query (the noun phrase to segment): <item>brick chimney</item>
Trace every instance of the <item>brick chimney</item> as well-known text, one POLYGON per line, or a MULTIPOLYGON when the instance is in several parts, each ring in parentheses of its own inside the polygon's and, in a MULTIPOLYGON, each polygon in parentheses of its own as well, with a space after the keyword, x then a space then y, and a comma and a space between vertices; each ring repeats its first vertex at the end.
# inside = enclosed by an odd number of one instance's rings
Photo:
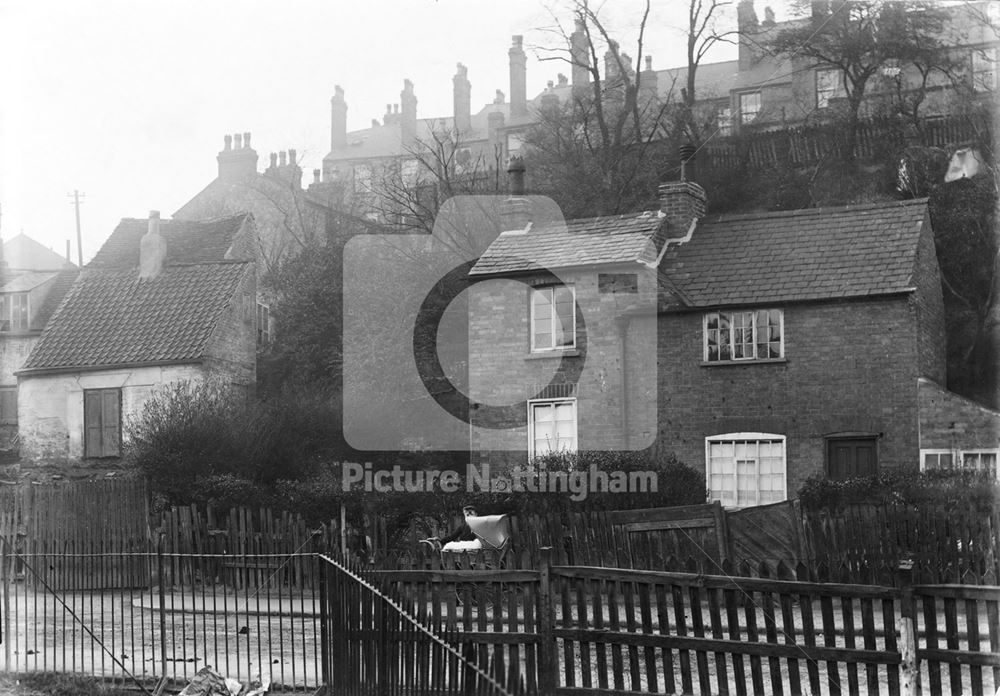
POLYGON ((417 99, 414 93, 413 83, 409 79, 405 79, 403 89, 400 94, 401 104, 400 124, 401 138, 404 145, 411 144, 416 140, 417 134, 417 99))
POLYGON ((658 79, 656 71, 652 68, 652 56, 647 55, 645 58, 645 68, 640 75, 640 87, 642 94, 642 102, 640 106, 645 107, 657 96, 658 84, 658 79))
POLYGON ((217 155, 218 167, 218 179, 227 182, 239 182, 257 174, 257 154, 250 146, 250 133, 238 134, 231 136, 227 135, 224 139, 224 149, 217 155))
POLYGON ((738 64, 739 70, 747 70, 753 67, 760 58, 756 44, 760 39, 753 35, 759 31, 759 23, 754 7, 753 0, 740 0, 737 6, 737 14, 739 38, 738 55, 738 64))
POLYGON ((515 34, 512 38, 512 45, 509 51, 510 93, 510 112, 512 119, 527 115, 526 66, 526 55, 523 49, 523 36, 515 34))
POLYGON ((525 166, 523 160, 520 156, 512 156, 509 161, 508 170, 509 195, 501 205, 501 213, 502 231, 520 231, 525 229, 531 221, 531 208, 529 200, 525 196, 525 166))
POLYGON ((453 90, 454 120, 456 132, 467 133, 471 130, 471 85, 467 76, 467 67, 458 62, 456 73, 453 78, 453 90))
POLYGON ((344 91, 341 86, 335 85, 335 95, 331 98, 331 151, 339 151, 345 149, 347 145, 347 105, 344 96, 344 91))
POLYGON ((159 211, 150 211, 147 232, 140 240, 140 265, 139 276, 140 280, 155 279, 162 271, 166 256, 167 249, 165 240, 160 232, 160 216, 159 211))
POLYGON ((665 182, 660 184, 658 188, 658 196, 661 210, 666 217, 668 237, 680 237, 686 234, 694 220, 702 218, 705 214, 706 196, 704 189, 697 182, 689 181, 665 182))
POLYGON ((586 88, 589 82, 590 53, 588 49, 588 43, 584 24, 582 20, 578 18, 575 24, 575 29, 570 38, 571 42, 571 52, 572 68, 571 77, 573 90, 577 91, 586 88))

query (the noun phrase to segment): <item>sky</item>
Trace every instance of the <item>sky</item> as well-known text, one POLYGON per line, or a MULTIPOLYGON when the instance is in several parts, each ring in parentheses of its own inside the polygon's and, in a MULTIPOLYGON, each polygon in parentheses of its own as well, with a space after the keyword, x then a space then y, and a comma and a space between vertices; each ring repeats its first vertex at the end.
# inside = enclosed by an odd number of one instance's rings
MULTIPOLYGON (((386 103, 398 103, 404 77, 415 83, 418 117, 449 116, 452 110, 452 79, 459 61, 468 67, 474 110, 491 101, 497 88, 509 95, 507 51, 513 34, 525 35, 529 99, 569 66, 540 59, 536 46, 555 45, 555 20, 571 24, 564 0, 361 0, 157 0, 0 0, 0 236, 6 240, 22 232, 63 255, 70 239, 72 261, 78 260, 72 191, 81 191, 82 258, 87 262, 123 217, 145 218, 152 209, 168 217, 214 179, 224 134, 250 132, 262 171, 271 152, 296 148, 308 183, 330 146, 330 99, 337 84, 346 90, 349 130, 363 128, 384 114, 386 103)), ((683 65, 686 0, 654 1, 645 49, 657 69, 683 65)), ((621 37, 622 50, 636 56, 634 40, 643 3, 633 0, 606 0, 601 12, 613 34, 621 37)), ((712 57, 717 60, 734 59, 736 50, 727 46, 712 57)), ((735 24, 735 9, 729 6, 725 19, 735 24)))

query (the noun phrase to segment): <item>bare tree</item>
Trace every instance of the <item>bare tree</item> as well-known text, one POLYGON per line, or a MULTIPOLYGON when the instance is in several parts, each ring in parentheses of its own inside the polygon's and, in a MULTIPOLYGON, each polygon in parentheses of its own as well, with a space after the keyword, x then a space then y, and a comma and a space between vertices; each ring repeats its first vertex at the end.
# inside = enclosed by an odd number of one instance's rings
POLYGON ((701 142, 701 133, 693 114, 697 98, 697 75, 698 69, 706 55, 719 43, 736 44, 738 33, 737 29, 724 29, 719 26, 724 8, 734 3, 726 0, 689 0, 688 7, 687 46, 687 67, 686 84, 682 91, 683 115, 683 124, 689 139, 696 143, 701 142))

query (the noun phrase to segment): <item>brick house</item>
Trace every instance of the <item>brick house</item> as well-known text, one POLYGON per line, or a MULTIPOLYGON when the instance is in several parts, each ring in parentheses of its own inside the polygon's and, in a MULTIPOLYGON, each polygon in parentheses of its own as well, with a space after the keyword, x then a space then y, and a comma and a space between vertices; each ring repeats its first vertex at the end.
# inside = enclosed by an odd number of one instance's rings
POLYGON ((676 454, 680 460, 705 471, 710 498, 731 507, 761 504, 793 497, 806 478, 817 475, 840 478, 902 468, 963 466, 995 469, 1000 440, 1000 416, 945 390, 945 338, 941 286, 926 200, 704 218, 705 192, 693 181, 661 184, 661 210, 628 216, 571 221, 558 228, 545 225, 498 237, 471 271, 477 282, 470 297, 470 389, 489 403, 523 401, 526 409, 504 429, 472 441, 474 456, 509 463, 552 450, 641 449, 676 454), (580 301, 612 282, 638 283, 638 298, 650 252, 654 254, 658 288, 655 313, 619 304, 580 301), (476 392, 476 379, 502 385, 476 392), (655 372, 648 369, 649 354, 656 354, 655 372), (558 272, 558 281, 545 276, 544 269, 558 272), (535 339, 560 334, 560 342, 535 339), (651 433, 647 414, 656 413, 651 433), (585 369, 579 351, 587 351, 585 369), (605 346, 593 355, 591 345, 605 346))
POLYGON ((141 412, 143 405, 159 386, 172 382, 216 376, 249 388, 255 383, 257 331, 255 251, 257 247, 253 218, 245 213, 209 222, 161 221, 154 211, 148 220, 124 219, 79 276, 51 318, 17 376, 21 460, 59 464, 121 455, 123 423, 141 412))

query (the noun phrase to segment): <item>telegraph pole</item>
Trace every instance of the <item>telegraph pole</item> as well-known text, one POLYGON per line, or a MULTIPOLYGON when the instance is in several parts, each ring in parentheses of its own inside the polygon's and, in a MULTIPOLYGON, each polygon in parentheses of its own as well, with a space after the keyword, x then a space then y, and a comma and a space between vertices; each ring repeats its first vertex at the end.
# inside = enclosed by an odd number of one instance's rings
POLYGON ((78 264, 79 268, 83 269, 82 250, 82 241, 80 217, 80 198, 86 196, 75 189, 72 194, 66 194, 74 199, 72 203, 75 207, 76 227, 78 254, 78 264))

